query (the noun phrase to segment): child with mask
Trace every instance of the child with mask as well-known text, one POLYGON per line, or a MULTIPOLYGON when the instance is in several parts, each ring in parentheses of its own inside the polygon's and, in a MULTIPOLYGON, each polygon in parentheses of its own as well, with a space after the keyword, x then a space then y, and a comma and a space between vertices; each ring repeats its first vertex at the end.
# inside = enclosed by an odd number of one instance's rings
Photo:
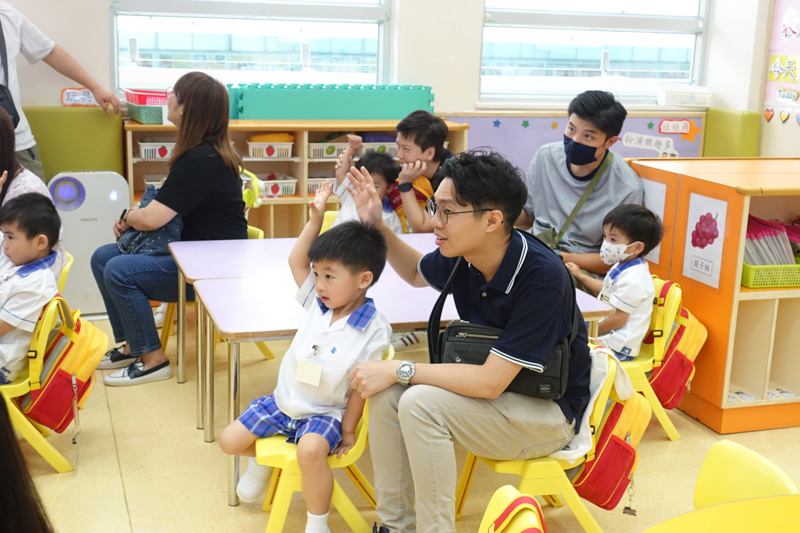
POLYGON ((660 243, 663 232, 662 225, 657 215, 641 205, 623 204, 611 210, 603 220, 603 242, 599 253, 603 263, 612 266, 602 281, 586 274, 575 263, 567 262, 566 266, 572 275, 594 292, 598 293, 598 298, 615 308, 615 312, 599 323, 600 339, 623 361, 631 360, 638 355, 642 342, 649 329, 655 291, 648 264, 643 257, 660 243))
POLYGON ((601 222, 607 210, 622 204, 642 204, 644 195, 641 181, 621 156, 616 156, 609 150, 618 140, 627 112, 611 93, 603 91, 586 91, 573 98, 568 108, 568 118, 563 141, 544 145, 535 153, 526 176, 528 198, 515 225, 520 228, 533 228, 532 233, 536 236, 553 229, 555 234, 561 232, 556 251, 565 262, 572 262, 599 278, 609 269, 600 259, 599 253, 602 240, 601 222), (584 192, 593 187, 571 223, 566 224, 584 192))

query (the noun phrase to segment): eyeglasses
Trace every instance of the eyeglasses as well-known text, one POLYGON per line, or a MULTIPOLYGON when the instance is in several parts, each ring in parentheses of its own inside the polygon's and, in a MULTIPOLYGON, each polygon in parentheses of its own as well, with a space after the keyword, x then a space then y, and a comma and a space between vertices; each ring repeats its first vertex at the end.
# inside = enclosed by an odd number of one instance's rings
POLYGON ((426 202, 426 212, 433 218, 438 212, 442 221, 446 226, 449 220, 449 216, 460 214, 480 212, 492 210, 487 208, 456 212, 452 211, 446 208, 440 208, 433 198, 428 198, 426 202))

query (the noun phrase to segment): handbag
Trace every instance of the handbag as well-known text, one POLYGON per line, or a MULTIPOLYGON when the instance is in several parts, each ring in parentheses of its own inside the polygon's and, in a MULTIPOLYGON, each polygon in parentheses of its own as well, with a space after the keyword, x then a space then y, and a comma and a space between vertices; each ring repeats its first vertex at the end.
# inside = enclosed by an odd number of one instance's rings
MULTIPOLYGON (((117 241, 118 248, 122 254, 161 255, 166 255, 170 254, 168 246, 170 242, 180 241, 183 226, 181 217, 179 213, 163 226, 152 231, 141 231, 130 228, 122 233, 117 241)), ((150 183, 143 194, 139 205, 144 208, 157 194, 157 189, 150 183)))
POLYGON ((13 98, 9 89, 7 86, 9 78, 7 55, 4 36, 2 28, 2 24, 0 24, 0 57, 2 64, 3 72, 5 76, 6 84, 0 84, 0 105, 10 116, 15 130, 20 121, 20 116, 14 103, 13 98))
POLYGON ((547 228, 534 236, 545 244, 552 250, 556 250, 561 239, 599 182, 601 178, 605 173, 614 157, 614 153, 609 151, 604 160, 598 168, 594 176, 587 186, 583 193, 565 222, 559 231, 554 228, 547 228))
MULTIPOLYGON (((443 306, 456 272, 463 261, 463 257, 459 257, 432 311, 428 324, 428 338, 430 362, 434 364, 443 363, 459 363, 480 365, 484 363, 497 339, 503 331, 501 328, 479 325, 460 320, 452 321, 445 327, 444 331, 440 331, 440 322, 443 306)), ((569 374, 569 364, 571 344, 577 336, 580 317, 573 295, 573 326, 571 334, 559 341, 550 352, 542 373, 523 367, 506 389, 506 391, 544 399, 560 399, 566 391, 569 374)))

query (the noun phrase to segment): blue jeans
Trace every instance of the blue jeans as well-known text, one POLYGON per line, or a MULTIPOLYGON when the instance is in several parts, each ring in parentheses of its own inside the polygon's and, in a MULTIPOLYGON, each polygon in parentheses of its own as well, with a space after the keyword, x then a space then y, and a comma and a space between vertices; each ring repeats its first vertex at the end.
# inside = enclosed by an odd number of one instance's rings
MULTIPOLYGON (((138 356, 155 351, 161 348, 160 338, 156 327, 150 301, 178 302, 178 268, 171 255, 157 256, 122 254, 115 243, 99 247, 94 253, 91 259, 91 268, 105 305, 116 343, 128 341, 132 356, 138 356)), ((187 286, 187 302, 194 299, 192 286, 187 286)))

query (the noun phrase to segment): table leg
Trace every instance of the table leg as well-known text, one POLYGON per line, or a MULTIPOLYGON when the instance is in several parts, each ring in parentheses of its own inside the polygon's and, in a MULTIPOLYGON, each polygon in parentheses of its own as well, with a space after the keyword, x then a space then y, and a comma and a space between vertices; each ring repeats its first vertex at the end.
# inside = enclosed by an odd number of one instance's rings
MULTIPOLYGON (((240 412, 239 384, 239 343, 228 341, 228 425, 236 420, 240 412)), ((236 487, 239 480, 239 455, 231 455, 228 460, 229 464, 228 501, 228 506, 235 506, 239 504, 239 500, 236 491, 236 487)))
POLYGON ((588 335, 591 339, 593 337, 595 338, 599 336, 599 320, 589 320, 588 323, 588 335))
POLYGON ((196 408, 197 414, 197 429, 204 429, 204 392, 205 374, 204 357, 205 353, 204 348, 204 336, 205 312, 203 302, 197 297, 195 301, 196 319, 196 342, 197 402, 196 408))
POLYGON ((204 401, 204 438, 205 442, 214 442, 214 355, 215 349, 214 326, 209 314, 205 312, 205 341, 204 345, 205 359, 204 364, 205 368, 204 385, 204 392, 205 396, 204 401))
MULTIPOLYGON (((185 356, 185 319, 186 297, 186 289, 185 276, 179 268, 178 281, 177 325, 177 382, 180 384, 185 383, 186 379, 185 356)), ((164 327, 168 327, 166 324, 164 327)))

